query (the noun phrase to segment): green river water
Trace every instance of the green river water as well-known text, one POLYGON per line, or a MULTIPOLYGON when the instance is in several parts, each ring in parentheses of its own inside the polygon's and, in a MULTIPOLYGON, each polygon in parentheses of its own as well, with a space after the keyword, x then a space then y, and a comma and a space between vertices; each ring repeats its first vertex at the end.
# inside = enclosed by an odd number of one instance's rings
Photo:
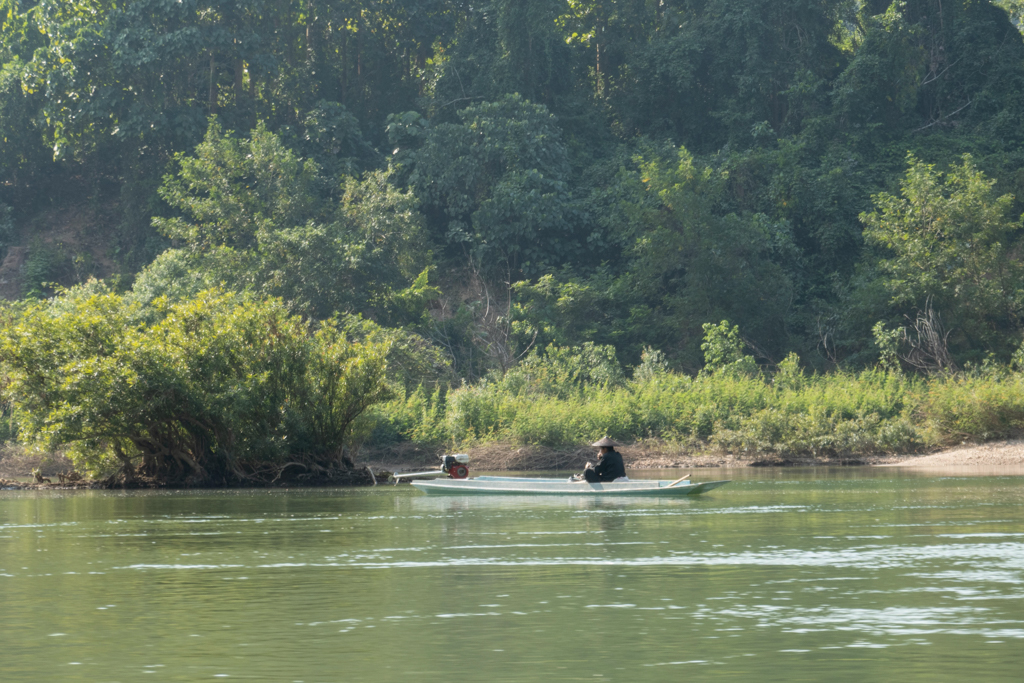
POLYGON ((246 680, 314 683, 340 681, 829 681, 1021 681, 1024 672, 1024 476, 916 473, 889 468, 696 470, 696 481, 732 477, 734 483, 702 496, 678 500, 427 496, 407 486, 328 490, 109 493, 103 492, 0 492, 0 681, 246 680))

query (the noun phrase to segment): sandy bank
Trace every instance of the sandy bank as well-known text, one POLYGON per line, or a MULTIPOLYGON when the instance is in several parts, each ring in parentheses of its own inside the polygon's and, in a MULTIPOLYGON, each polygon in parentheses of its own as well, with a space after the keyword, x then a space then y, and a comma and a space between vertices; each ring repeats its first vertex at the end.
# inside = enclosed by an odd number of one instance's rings
MULTIPOLYGON (((860 465, 926 468, 996 468, 1019 467, 1024 474, 1024 438, 980 444, 964 445, 934 453, 919 455, 871 455, 852 457, 733 453, 710 450, 694 450, 655 440, 644 441, 620 447, 628 469, 815 466, 841 466, 860 465)), ((595 449, 588 447, 573 449, 556 449, 540 446, 519 446, 497 443, 462 449, 471 456, 471 471, 581 471, 588 461, 596 461, 595 449)), ((437 455, 445 450, 426 449, 407 443, 391 447, 366 449, 358 457, 360 470, 368 465, 385 480, 389 472, 437 468, 437 455)), ((56 488, 59 472, 72 469, 70 462, 61 457, 28 456, 12 449, 7 451, 0 450, 0 488, 24 486, 32 470, 38 468, 43 476, 51 477, 56 488)))
POLYGON ((39 470, 42 476, 56 480, 58 473, 74 471, 74 465, 63 455, 49 455, 31 454, 24 452, 20 447, 0 445, 0 479, 17 480, 31 477, 33 470, 39 470))
POLYGON ((926 455, 911 457, 905 457, 894 463, 883 463, 887 466, 918 467, 999 466, 1024 466, 1024 439, 992 442, 978 445, 965 445, 926 455))

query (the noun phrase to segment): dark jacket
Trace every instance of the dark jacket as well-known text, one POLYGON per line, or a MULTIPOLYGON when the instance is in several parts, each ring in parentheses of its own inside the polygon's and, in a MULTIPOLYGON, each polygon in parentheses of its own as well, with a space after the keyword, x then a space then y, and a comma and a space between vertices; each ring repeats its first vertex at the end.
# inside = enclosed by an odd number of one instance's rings
POLYGON ((594 469, 600 481, 609 482, 626 475, 622 455, 613 449, 602 455, 594 469))

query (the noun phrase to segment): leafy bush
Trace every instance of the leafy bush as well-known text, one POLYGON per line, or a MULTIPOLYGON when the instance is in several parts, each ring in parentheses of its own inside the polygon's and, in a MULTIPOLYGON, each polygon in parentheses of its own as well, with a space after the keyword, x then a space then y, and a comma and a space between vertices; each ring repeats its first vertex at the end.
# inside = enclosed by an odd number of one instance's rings
POLYGON ((1019 435, 1024 431, 1024 375, 1017 373, 1007 373, 999 375, 990 374, 947 376, 931 382, 919 410, 919 417, 924 424, 930 440, 939 443, 952 443, 967 439, 987 440, 1019 435))
POLYGON ((173 303, 159 297, 146 307, 93 281, 52 300, 9 311, 0 332, 0 357, 7 374, 6 394, 24 441, 45 450, 65 449, 78 467, 95 472, 119 468, 130 479, 138 473, 164 483, 216 483, 245 481, 256 477, 263 466, 299 459, 309 470, 340 464, 358 418, 369 406, 389 397, 384 378, 387 343, 351 343, 336 326, 326 322, 317 329, 289 313, 282 301, 250 299, 216 290, 201 291, 195 298, 173 303))
POLYGON ((600 386, 613 386, 621 384, 625 377, 621 367, 617 361, 614 347, 597 345, 588 342, 579 347, 560 347, 550 344, 542 354, 533 353, 517 366, 508 372, 500 382, 502 389, 515 394, 523 393, 540 394, 564 398, 600 386))
POLYGON ((705 360, 704 373, 711 373, 722 371, 738 372, 742 374, 752 374, 756 372, 757 368, 753 358, 743 353, 744 344, 740 338, 738 325, 730 327, 727 320, 723 320, 717 325, 710 323, 705 323, 702 327, 704 335, 704 341, 701 345, 705 360))
POLYGON ((444 394, 443 388, 439 386, 430 394, 421 386, 411 392, 406 393, 370 409, 367 416, 373 423, 373 430, 369 437, 370 442, 377 444, 387 444, 410 441, 430 446, 440 445, 448 441, 449 435, 446 422, 444 394))

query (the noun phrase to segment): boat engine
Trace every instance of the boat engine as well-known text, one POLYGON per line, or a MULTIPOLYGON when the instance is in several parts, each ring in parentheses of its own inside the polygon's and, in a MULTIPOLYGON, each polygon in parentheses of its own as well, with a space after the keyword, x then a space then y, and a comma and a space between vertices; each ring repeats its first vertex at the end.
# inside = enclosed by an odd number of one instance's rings
POLYGON ((469 454, 455 454, 453 455, 444 455, 440 456, 442 463, 441 469, 448 474, 449 478, 458 479, 466 479, 470 473, 467 465, 469 461, 469 454))

